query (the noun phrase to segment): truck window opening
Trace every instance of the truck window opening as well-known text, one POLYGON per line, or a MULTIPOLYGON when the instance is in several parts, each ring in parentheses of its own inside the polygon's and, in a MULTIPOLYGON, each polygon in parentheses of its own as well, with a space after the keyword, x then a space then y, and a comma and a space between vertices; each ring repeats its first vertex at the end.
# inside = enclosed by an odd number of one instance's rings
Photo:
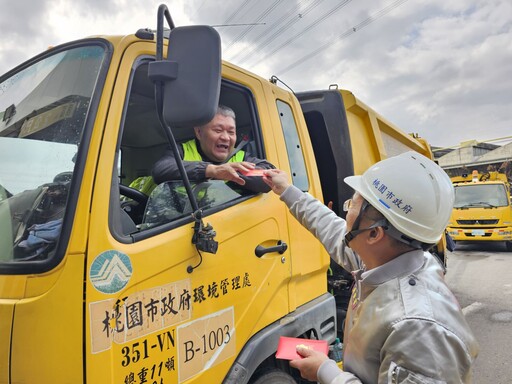
MULTIPOLYGON (((156 185, 151 176, 151 170, 155 162, 162 156, 169 146, 155 109, 154 94, 154 85, 148 77, 148 65, 153 58, 141 58, 133 74, 122 132, 122 136, 117 154, 117 181, 120 186, 121 215, 120 228, 113 227, 112 231, 122 237, 157 227, 174 221, 178 226, 190 219, 192 210, 182 181, 177 180, 156 185), (139 190, 146 198, 138 197, 136 192, 129 189, 139 190)), ((243 149, 260 158, 264 158, 264 154, 257 116, 253 99, 249 89, 224 79, 221 88, 220 103, 234 109, 236 116, 237 144, 243 140, 249 141, 243 149)), ((193 192, 197 199, 200 208, 208 214, 230 206, 232 201, 242 201, 250 195, 233 184, 212 180, 193 184, 193 192)), ((195 137, 193 127, 185 129, 173 129, 173 134, 178 145, 195 137)), ((111 196, 112 213, 116 214, 119 198, 115 190, 111 196)), ((143 234, 134 238, 146 238, 143 234)))

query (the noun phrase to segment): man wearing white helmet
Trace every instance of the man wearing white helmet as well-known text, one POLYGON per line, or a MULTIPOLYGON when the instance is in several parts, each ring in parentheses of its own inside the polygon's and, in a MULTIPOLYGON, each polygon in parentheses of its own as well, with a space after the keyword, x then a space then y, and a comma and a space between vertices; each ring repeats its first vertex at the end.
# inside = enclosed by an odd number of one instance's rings
POLYGON ((299 347, 298 352, 304 358, 291 361, 290 365, 298 369, 304 378, 324 384, 357 383, 470 383, 472 375, 471 366, 478 352, 478 345, 460 309, 458 302, 445 283, 442 266, 433 255, 425 251, 440 240, 451 213, 454 197, 453 188, 449 178, 441 168, 429 159, 415 152, 409 152, 375 163, 362 176, 345 177, 345 182, 355 190, 353 198, 345 202, 346 221, 339 217, 321 202, 289 184, 287 174, 279 170, 267 170, 265 181, 287 205, 294 216, 319 239, 334 260, 353 274, 355 282, 345 322, 343 371, 323 354, 299 347))

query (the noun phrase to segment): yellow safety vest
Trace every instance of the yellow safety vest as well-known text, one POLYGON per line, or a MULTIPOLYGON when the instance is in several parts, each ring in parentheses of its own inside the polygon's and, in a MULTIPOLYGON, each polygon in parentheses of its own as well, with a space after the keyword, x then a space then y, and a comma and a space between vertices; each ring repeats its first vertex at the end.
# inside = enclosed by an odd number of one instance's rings
MULTIPOLYGON (((182 144, 182 146, 184 151, 184 155, 183 160, 188 161, 204 161, 201 156, 197 148, 196 141, 195 139, 192 139, 182 144)), ((229 159, 228 162, 240 162, 244 161, 245 153, 243 150, 239 150, 236 154, 229 159)))
MULTIPOLYGON (((131 183, 130 183, 129 187, 136 189, 145 194, 149 196, 153 190, 156 186, 151 176, 143 176, 136 179, 131 183)), ((195 139, 192 139, 182 144, 184 152, 184 156, 183 160, 188 161, 203 161, 203 160, 197 148, 195 139)), ((242 162, 245 156, 244 151, 240 150, 233 156, 227 162, 242 162)))
POLYGON ((156 184, 153 179, 152 176, 141 176, 136 179, 130 183, 129 187, 137 190, 149 196, 153 190, 156 186, 156 184))

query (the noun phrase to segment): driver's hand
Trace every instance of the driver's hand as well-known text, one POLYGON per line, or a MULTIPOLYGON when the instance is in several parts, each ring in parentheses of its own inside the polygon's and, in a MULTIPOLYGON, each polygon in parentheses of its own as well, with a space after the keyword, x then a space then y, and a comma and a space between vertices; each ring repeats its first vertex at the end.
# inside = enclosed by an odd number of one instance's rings
POLYGON ((244 185, 246 180, 243 180, 238 172, 243 173, 255 169, 255 164, 248 162, 232 162, 218 165, 210 164, 207 167, 205 173, 206 178, 228 181, 234 182, 240 185, 244 185))

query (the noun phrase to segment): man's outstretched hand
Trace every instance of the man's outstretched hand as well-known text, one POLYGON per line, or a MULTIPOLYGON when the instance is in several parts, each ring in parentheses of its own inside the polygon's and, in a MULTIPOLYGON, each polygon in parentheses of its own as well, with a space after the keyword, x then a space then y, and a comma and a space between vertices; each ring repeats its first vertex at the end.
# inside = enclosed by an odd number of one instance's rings
POLYGON ((210 164, 206 167, 205 174, 206 178, 219 180, 230 181, 234 182, 240 185, 244 185, 246 181, 241 178, 239 173, 244 173, 249 171, 255 169, 255 164, 248 162, 234 162, 230 163, 226 163, 218 165, 210 164))
POLYGON ((269 185, 273 192, 277 194, 277 195, 281 195, 288 186, 290 185, 288 179, 288 174, 282 170, 276 169, 268 169, 264 173, 263 181, 268 185, 269 185))

